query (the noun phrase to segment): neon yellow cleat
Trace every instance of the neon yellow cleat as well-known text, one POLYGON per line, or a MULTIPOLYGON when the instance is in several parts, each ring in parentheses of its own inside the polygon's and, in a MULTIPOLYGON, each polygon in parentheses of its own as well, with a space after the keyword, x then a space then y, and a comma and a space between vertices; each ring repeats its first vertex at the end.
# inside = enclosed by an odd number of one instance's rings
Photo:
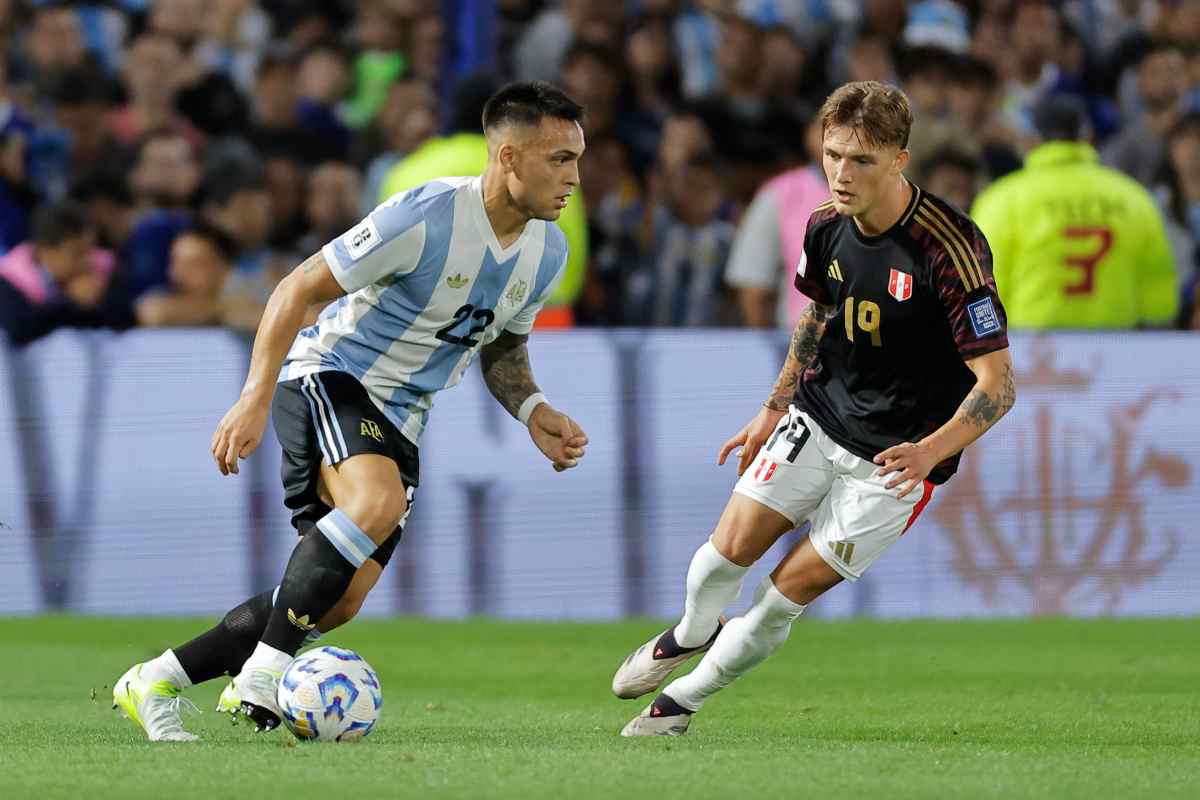
POLYGON ((241 700, 234 680, 231 678, 227 686, 222 690, 215 710, 220 713, 230 714, 233 718, 233 723, 237 724, 237 716, 239 712, 241 700))
POLYGON ((141 676, 143 662, 130 668, 113 686, 113 708, 122 710, 125 716, 144 730, 151 741, 197 741, 199 737, 183 730, 181 714, 181 707, 186 705, 198 711, 193 703, 180 696, 180 688, 165 680, 151 681, 141 676))

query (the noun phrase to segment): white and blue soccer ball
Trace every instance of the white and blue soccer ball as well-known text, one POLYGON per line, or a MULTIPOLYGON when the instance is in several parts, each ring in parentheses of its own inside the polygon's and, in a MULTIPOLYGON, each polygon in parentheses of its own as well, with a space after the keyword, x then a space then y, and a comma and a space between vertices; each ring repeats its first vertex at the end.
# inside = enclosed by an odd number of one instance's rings
POLYGON ((278 688, 277 699, 283 721, 296 737, 302 740, 346 742, 359 740, 369 734, 377 722, 383 702, 382 689, 376 673, 358 653, 347 649, 325 646, 304 653, 294 659, 283 674, 278 688))

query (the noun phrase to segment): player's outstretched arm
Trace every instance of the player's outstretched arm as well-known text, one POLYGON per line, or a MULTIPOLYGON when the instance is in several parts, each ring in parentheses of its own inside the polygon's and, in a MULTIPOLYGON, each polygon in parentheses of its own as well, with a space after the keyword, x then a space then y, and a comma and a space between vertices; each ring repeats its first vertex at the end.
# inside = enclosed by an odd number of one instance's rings
POLYGON ((272 394, 283 360, 300 329, 310 305, 327 302, 346 293, 335 279, 323 256, 319 251, 281 280, 269 298, 256 334, 248 375, 239 399, 221 420, 212 438, 211 452, 222 474, 238 473, 238 458, 247 458, 259 444, 266 426, 272 394))
POLYGON ((574 467, 583 456, 588 439, 577 423, 565 414, 555 410, 546 402, 533 378, 526 344, 528 336, 504 331, 497 339, 483 347, 480 354, 481 369, 488 388, 500 404, 515 418, 527 423, 531 437, 538 448, 553 464, 557 472, 574 467))
POLYGON ((827 321, 835 309, 831 306, 812 303, 803 312, 793 333, 787 357, 770 395, 755 418, 725 444, 718 455, 718 464, 723 465, 730 452, 741 446, 738 456, 738 475, 740 476, 754 459, 788 408, 799 378, 815 357, 820 340, 824 333, 827 321))
POLYGON ((1009 350, 1005 348, 965 361, 978 380, 952 418, 937 430, 916 443, 904 443, 880 452, 873 461, 882 466, 878 475, 896 474, 885 486, 889 489, 902 485, 899 496, 903 497, 922 482, 937 464, 959 452, 981 436, 1012 408, 1016 396, 1013 367, 1009 350))

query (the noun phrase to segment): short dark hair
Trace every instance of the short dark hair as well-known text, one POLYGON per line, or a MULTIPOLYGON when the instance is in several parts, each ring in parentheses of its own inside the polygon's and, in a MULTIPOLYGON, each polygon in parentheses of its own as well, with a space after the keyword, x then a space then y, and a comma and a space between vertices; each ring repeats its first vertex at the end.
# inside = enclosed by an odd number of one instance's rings
POLYGON ((1074 95, 1062 93, 1047 95, 1035 105, 1032 112, 1034 127, 1043 139, 1049 141, 1074 141, 1082 139, 1090 131, 1090 122, 1087 108, 1083 101, 1074 95))
POLYGON ((114 169, 96 168, 79 176, 72 184, 70 193, 76 202, 85 203, 95 199, 105 199, 113 201, 121 205, 128 206, 133 204, 133 195, 126 181, 114 169))
POLYGON ((191 228, 181 232, 180 236, 188 235, 208 241, 223 259, 232 265, 237 261, 239 249, 233 238, 208 222, 199 221, 191 228))
POLYGON ((266 190, 268 185, 261 169, 252 165, 229 162, 211 170, 204 180, 200 191, 201 205, 213 204, 223 206, 230 202, 238 192, 266 190))
POLYGON ((516 124, 530 126, 538 126, 544 117, 552 117, 580 123, 584 115, 584 108, 572 100, 561 90, 545 81, 511 83, 503 87, 488 100, 484 107, 482 117, 483 130, 487 131, 505 124, 516 124))
POLYGON ((82 208, 74 202, 66 201, 41 207, 34 212, 31 224, 32 239, 37 245, 56 246, 93 230, 93 226, 82 208))
POLYGON ((948 166, 972 173, 979 173, 983 167, 982 161, 978 155, 966 147, 951 143, 947 143, 937 148, 922 160, 922 172, 929 175, 939 168, 948 166))

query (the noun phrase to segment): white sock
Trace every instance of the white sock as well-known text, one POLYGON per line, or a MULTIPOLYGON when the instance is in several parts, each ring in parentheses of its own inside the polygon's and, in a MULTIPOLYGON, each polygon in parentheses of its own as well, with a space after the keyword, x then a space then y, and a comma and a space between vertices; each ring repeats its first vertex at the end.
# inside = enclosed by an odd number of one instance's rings
POLYGON ((697 647, 704 644, 717 629, 720 613, 735 600, 740 592, 743 579, 748 569, 726 559, 713 545, 710 541, 706 541, 694 554, 687 575, 687 591, 684 616, 674 630, 676 643, 683 648, 697 647))
POLYGON ((730 620, 696 669, 668 685, 663 692, 680 705, 692 711, 698 710, 705 700, 766 659, 787 639, 793 621, 802 614, 806 606, 792 601, 781 594, 767 575, 760 585, 753 605, 744 616, 730 620))
POLYGON ((152 681, 166 680, 182 690, 193 685, 189 677, 172 650, 168 649, 158 657, 146 663, 142 670, 143 675, 152 681))
POLYGON ((287 653, 272 647, 260 641, 252 654, 242 667, 242 673, 245 673, 248 669, 259 668, 267 669, 278 672, 283 672, 294 658, 287 653))

